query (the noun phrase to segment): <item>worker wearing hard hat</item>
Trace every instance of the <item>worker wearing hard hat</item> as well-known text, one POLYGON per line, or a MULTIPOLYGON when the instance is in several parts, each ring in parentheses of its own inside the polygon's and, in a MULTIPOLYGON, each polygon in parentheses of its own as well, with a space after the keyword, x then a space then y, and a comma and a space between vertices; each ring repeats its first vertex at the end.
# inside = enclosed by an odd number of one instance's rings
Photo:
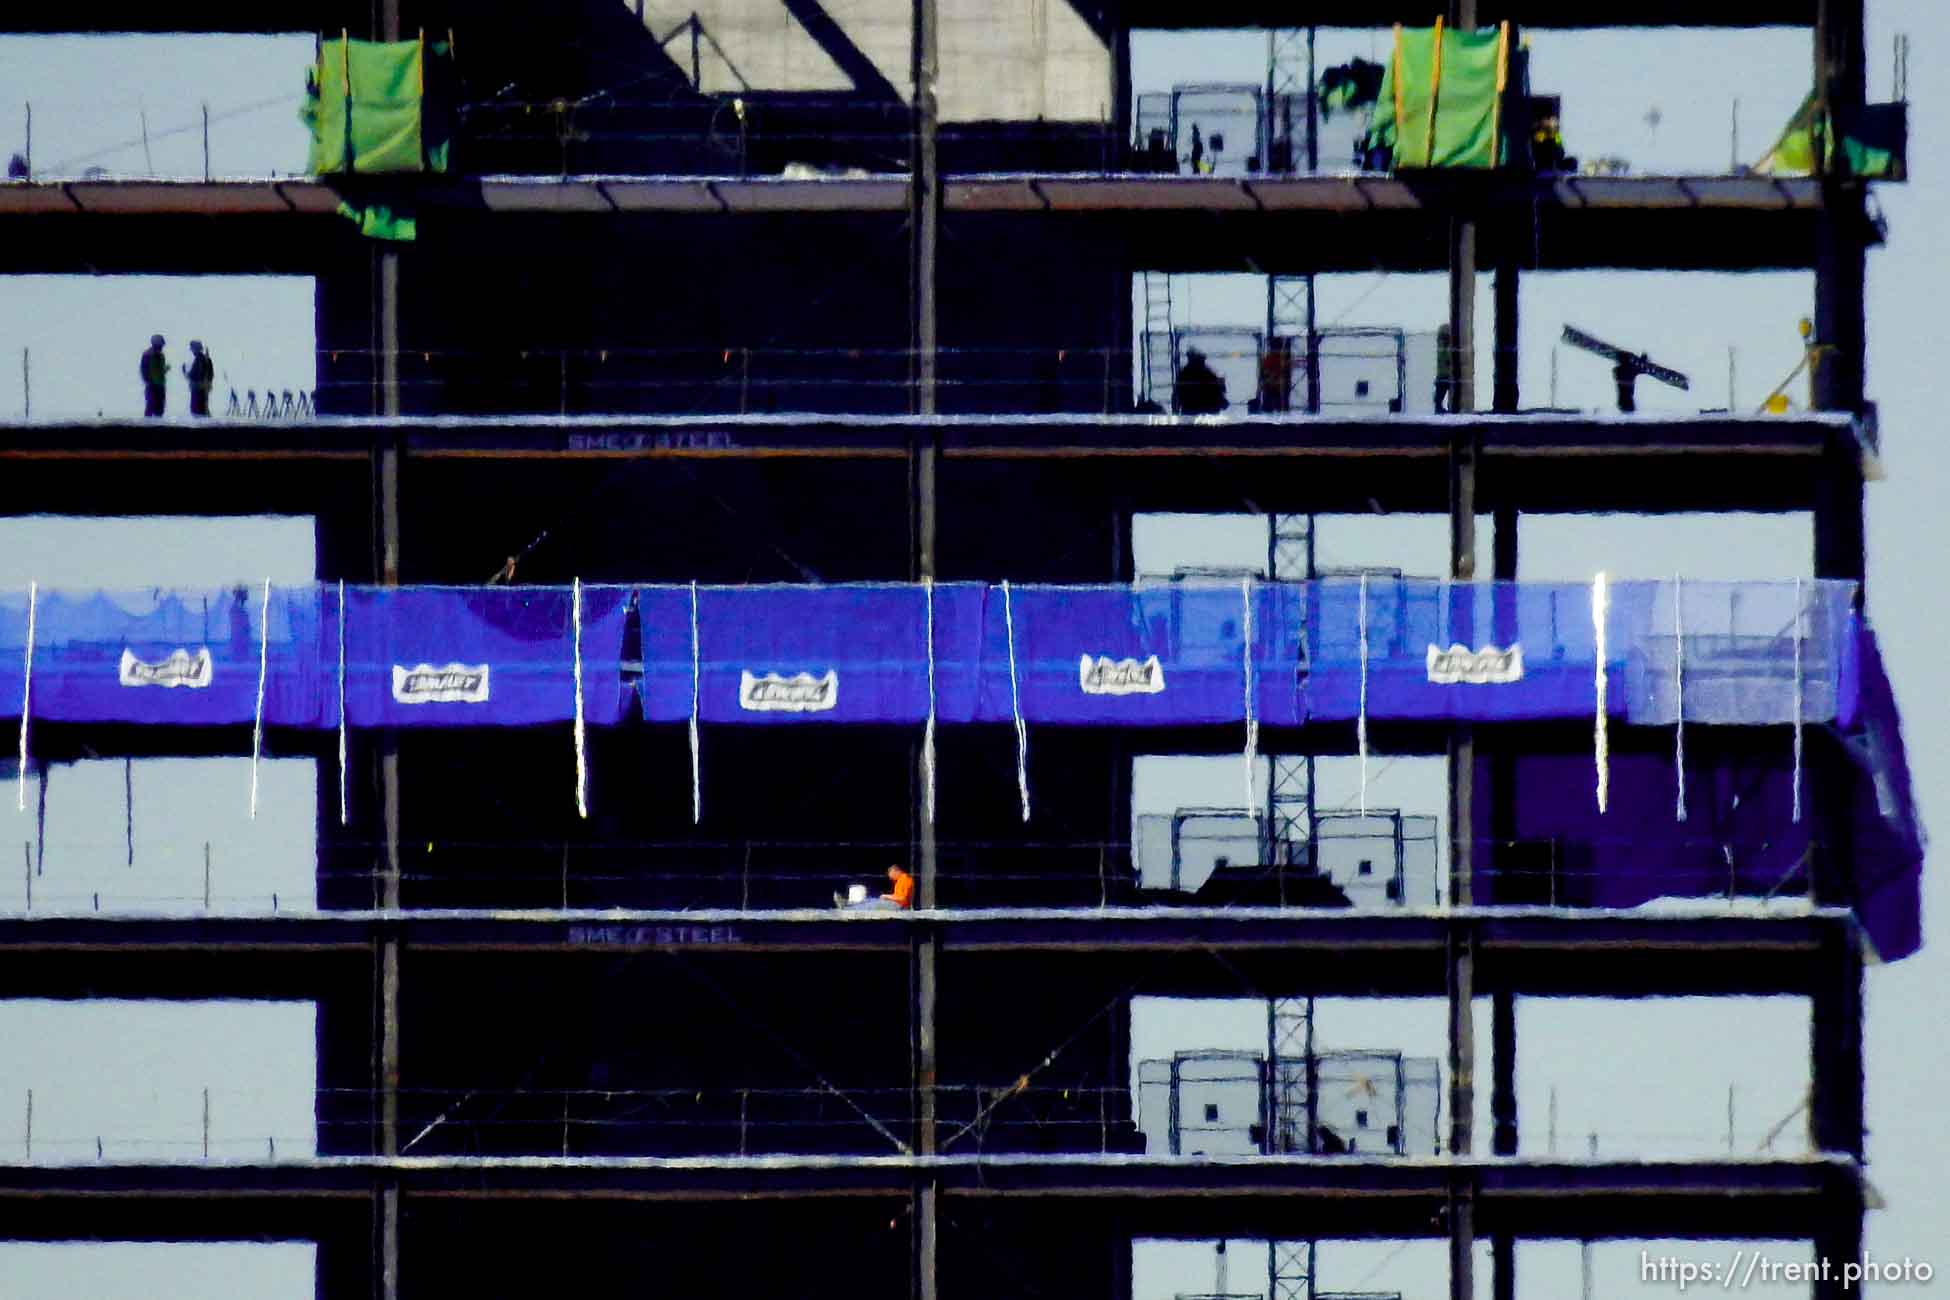
POLYGON ((190 412, 191 416, 206 417, 210 415, 209 400, 214 381, 214 363, 201 341, 192 341, 189 346, 192 354, 192 361, 182 369, 190 389, 190 412))
POLYGON ((141 354, 139 371, 144 393, 144 417, 149 418, 161 417, 165 414, 168 364, 163 351, 165 340, 160 334, 151 336, 149 348, 141 354))

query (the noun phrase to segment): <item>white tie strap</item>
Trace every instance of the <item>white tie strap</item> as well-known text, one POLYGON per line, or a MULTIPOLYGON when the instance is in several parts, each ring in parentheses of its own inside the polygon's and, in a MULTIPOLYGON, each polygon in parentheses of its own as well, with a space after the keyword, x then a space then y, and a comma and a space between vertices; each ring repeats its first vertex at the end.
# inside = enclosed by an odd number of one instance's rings
POLYGON ((1601 571, 1594 578, 1591 598, 1595 647, 1595 692, 1594 755, 1596 770, 1596 795, 1598 811, 1602 814, 1608 810, 1609 773, 1607 700, 1608 692, 1607 657, 1607 626, 1610 600, 1606 574, 1601 571))
POLYGON ((694 825, 701 823, 701 778, 699 712, 701 690, 700 673, 699 595, 697 582, 690 583, 691 695, 691 704, 688 730, 690 751, 693 816, 694 825))
POLYGON ((29 764, 28 744, 33 660, 36 634, 37 598, 37 582, 30 581, 28 614, 23 677, 23 698, 19 731, 19 752, 17 780, 17 811, 25 812, 25 785, 29 764))
POLYGON ((573 726, 576 775, 575 797, 578 817, 584 820, 588 819, 586 736, 582 656, 582 597, 580 581, 578 577, 572 580, 572 618, 574 661, 574 722, 573 726))
POLYGON ((259 784, 259 763, 262 751, 264 706, 268 673, 268 641, 271 583, 268 576, 264 583, 260 614, 260 658, 254 717, 250 789, 249 817, 254 822, 258 806, 259 784))
POLYGON ((1012 713, 1017 739, 1017 773, 1022 822, 1026 823, 1030 820, 1031 806, 1026 764, 1027 748, 1027 730, 1020 706, 1017 663, 1010 583, 1003 579, 1001 586, 1004 605, 1010 681, 1012 713))

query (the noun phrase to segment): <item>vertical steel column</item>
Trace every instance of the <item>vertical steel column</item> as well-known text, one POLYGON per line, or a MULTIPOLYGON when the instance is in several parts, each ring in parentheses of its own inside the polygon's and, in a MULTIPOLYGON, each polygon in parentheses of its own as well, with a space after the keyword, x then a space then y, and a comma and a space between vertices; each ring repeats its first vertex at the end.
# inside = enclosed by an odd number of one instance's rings
POLYGON ((1518 267, 1516 250, 1508 246, 1507 242, 1497 249, 1494 282, 1494 341, 1492 410, 1500 414, 1515 413, 1520 406, 1519 379, 1520 272, 1518 267))
MULTIPOLYGON (((1822 132, 1816 131, 1817 165, 1823 176, 1823 208, 1818 220, 1812 386, 1816 409, 1861 412, 1865 409, 1866 312, 1865 295, 1867 225, 1862 184, 1835 175, 1836 160, 1822 158, 1822 132)), ((1824 943, 1822 976, 1811 1004, 1812 1129, 1821 1151, 1863 1156, 1862 975, 1859 942, 1851 926, 1840 926, 1824 943)), ((1820 498, 1815 514, 1815 575, 1860 580, 1865 576, 1865 528, 1860 458, 1851 438, 1837 438, 1825 454, 1820 498)), ((1866 97, 1863 0, 1819 0, 1814 41, 1815 83, 1819 104, 1838 137, 1856 118, 1866 97)), ((1839 793, 1846 757, 1821 744, 1811 771, 1818 787, 1816 823, 1826 843, 1817 858, 1816 891, 1821 901, 1846 905, 1853 899, 1853 865, 1845 849, 1849 811, 1839 793)), ((1830 1278, 1816 1283, 1816 1296, 1842 1296, 1838 1276, 1842 1266, 1862 1258, 1862 1208, 1858 1191, 1838 1193, 1853 1203, 1835 1206, 1815 1240, 1816 1255, 1829 1264, 1830 1278)))
MULTIPOLYGON (((1866 315, 1865 308, 1866 247, 1869 227, 1864 211, 1864 185, 1829 172, 1823 175, 1823 203, 1817 229, 1812 391, 1816 409, 1862 413, 1865 402, 1866 315)), ((1819 0, 1813 52, 1816 94, 1838 133, 1858 117, 1865 99, 1864 0, 1819 0)), ((1838 439, 1823 468, 1823 493, 1816 514, 1816 576, 1861 579, 1865 567, 1862 486, 1859 461, 1851 439, 1838 439)), ((1818 151, 1824 146, 1818 130, 1814 139, 1818 151)))
POLYGON ((1817 1149, 1823 1152, 1863 1157, 1864 1081, 1862 1054, 1862 1001, 1863 961, 1858 932, 1852 919, 1829 924, 1822 940, 1819 980, 1812 998, 1811 1033, 1812 1063, 1811 1126, 1817 1149))
MULTIPOLYGON (((1494 992, 1492 1109, 1493 1123, 1492 1151, 1497 1156, 1515 1156, 1518 1150, 1516 1077, 1517 1042, 1515 994, 1507 988, 1499 988, 1494 992)), ((1515 1300, 1515 1239, 1508 1231, 1496 1233, 1492 1240, 1493 1300, 1515 1300)))
MULTIPOLYGON (((1508 987, 1494 991, 1492 1115, 1493 1119, 1492 1151, 1504 1157, 1518 1153, 1516 996, 1508 987)), ((1505 846, 1516 836, 1516 756, 1505 743, 1492 750, 1489 792, 1492 842, 1505 846)), ((1518 513, 1513 505, 1500 505, 1494 514, 1493 577, 1500 583, 1514 582, 1518 575, 1518 513)), ((1516 1241, 1510 1233, 1497 1233, 1492 1240, 1493 1300, 1515 1300, 1516 1241)), ((1515 600, 1498 599, 1495 612, 1494 644, 1509 645, 1517 639, 1515 600)), ((1500 363, 1504 330, 1500 270, 1498 327, 1500 363)), ((1508 335, 1514 348, 1516 334, 1513 317, 1508 335)))
MULTIPOLYGON (((379 1096, 378 1154, 391 1158, 399 1155, 399 1094, 401 1062, 400 986, 400 940, 391 928, 377 940, 376 986, 378 1022, 376 1080, 379 1096)), ((400 264, 397 250, 386 247, 375 252, 374 345, 378 390, 374 395, 375 414, 391 418, 400 415, 399 370, 400 336, 400 264)), ((396 430, 389 429, 376 438, 374 471, 378 522, 376 578, 388 586, 400 581, 400 475, 403 444, 396 430)), ((380 757, 380 804, 386 843, 377 901, 387 911, 400 907, 400 777, 397 739, 388 735, 380 757)), ((375 1209, 377 1245, 376 1293, 380 1300, 396 1300, 400 1294, 401 1224, 400 1192, 396 1181, 388 1174, 379 1180, 375 1209)), ((374 0, 373 26, 378 40, 397 41, 401 32, 400 0, 374 0)))
MULTIPOLYGON (((1468 420, 1475 409, 1474 343, 1477 228, 1472 215, 1450 215, 1449 274, 1449 316, 1456 423, 1449 447, 1451 578, 1458 582, 1474 582, 1477 437, 1468 420)), ((1449 1154, 1466 1156, 1472 1152, 1474 1096, 1474 934, 1470 922, 1454 920, 1448 930, 1447 953, 1451 1132, 1449 1154)), ((1464 724, 1453 727, 1449 748, 1450 906, 1467 907, 1472 901, 1474 818, 1474 743, 1471 728, 1464 724)), ((1451 1182, 1448 1206, 1450 1300, 1474 1300, 1474 1249, 1473 1186, 1460 1176, 1451 1182)), ((1448 0, 1448 21, 1457 31, 1473 30, 1477 22, 1477 0, 1448 0)))
POLYGON ((1106 0, 1104 14, 1110 69, 1109 102, 1111 106, 1110 139, 1107 154, 1106 171, 1124 171, 1128 165, 1127 159, 1132 140, 1134 107, 1130 62, 1130 30, 1122 0, 1106 0))
MULTIPOLYGON (((1823 132, 1814 132, 1816 167, 1824 188, 1817 230, 1812 392, 1816 409, 1863 412, 1866 350, 1865 282, 1867 230, 1863 184, 1840 176, 1839 160, 1825 158, 1823 132)), ((1812 1072, 1811 1123, 1819 1150, 1863 1157, 1862 958, 1854 926, 1844 923, 1824 940, 1822 976, 1811 1002, 1812 1072)), ((1839 139, 1858 118, 1866 98, 1864 0, 1817 0, 1813 66, 1819 112, 1839 139)), ((1822 498, 1816 512, 1815 569, 1817 577, 1863 578, 1865 565, 1862 483, 1856 449, 1840 438, 1825 457, 1822 498)), ((1846 903, 1853 897, 1852 865, 1839 850, 1849 814, 1836 793, 1839 781, 1822 776, 1848 761, 1825 745, 1813 773, 1823 786, 1817 825, 1827 828, 1828 852, 1821 853, 1816 886, 1822 901, 1846 903)), ((1839 1275, 1844 1265, 1861 1260, 1863 1208, 1859 1186, 1852 1179, 1831 1194, 1847 1203, 1832 1206, 1814 1240, 1815 1253, 1828 1266, 1829 1276, 1815 1284, 1816 1297, 1845 1296, 1839 1275)))
MULTIPOLYGON (((1822 942, 1819 977, 1812 999, 1811 1020, 1812 1083, 1810 1109, 1812 1135, 1818 1151, 1864 1158, 1865 1099, 1862 1046, 1863 1008, 1863 961, 1859 936, 1852 919, 1830 924, 1822 942)), ((1826 1191, 1832 1203, 1814 1240, 1816 1259, 1828 1261, 1831 1276, 1816 1283, 1815 1294, 1820 1300, 1849 1296, 1839 1277, 1844 1265, 1861 1261, 1863 1208, 1860 1187, 1851 1173, 1826 1191)))
MULTIPOLYGON (((936 0, 912 0, 912 158, 910 180, 910 314, 914 414, 931 417, 937 410, 938 310, 937 283, 941 186, 937 158, 938 11, 936 0)), ((932 927, 917 932, 911 948, 913 998, 911 1028, 915 1101, 915 1150, 924 1157, 935 1154, 937 1139, 936 1087, 937 1079, 936 1009, 939 950, 938 935, 932 927)), ((939 434, 931 429, 918 432, 910 461, 914 577, 933 579, 937 566, 939 434)), ((925 1173, 914 1185, 911 1287, 916 1300, 939 1300, 938 1179, 925 1173)), ((938 900, 938 859, 933 822, 917 807, 920 836, 916 867, 918 908, 933 910, 938 900)))

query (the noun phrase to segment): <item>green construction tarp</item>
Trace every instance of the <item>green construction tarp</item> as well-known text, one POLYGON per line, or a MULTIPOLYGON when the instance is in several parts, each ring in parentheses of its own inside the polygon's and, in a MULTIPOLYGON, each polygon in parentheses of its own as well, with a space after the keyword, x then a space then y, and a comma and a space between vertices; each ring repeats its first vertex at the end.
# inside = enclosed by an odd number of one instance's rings
POLYGON ((1830 172, 1868 179, 1902 180, 1906 177, 1906 106, 1902 104, 1866 105, 1856 126, 1845 134, 1837 150, 1834 131, 1818 108, 1816 95, 1811 91, 1788 123, 1781 136, 1752 168, 1755 174, 1777 176, 1810 176, 1816 172, 1814 140, 1819 123, 1830 172))
POLYGON ((342 200, 338 206, 337 214, 355 223, 362 235, 374 239, 408 242, 417 240, 417 221, 413 213, 377 203, 358 205, 342 200))
POLYGON ((1395 168, 1489 168, 1506 159, 1508 153, 1496 143, 1503 129, 1498 108, 1510 54, 1503 30, 1461 31, 1445 28, 1397 28, 1394 51, 1384 71, 1371 133, 1371 144, 1391 150, 1395 168))
POLYGON ((307 167, 311 175, 348 174, 368 175, 446 171, 448 142, 443 113, 429 106, 428 84, 442 85, 449 46, 418 41, 376 42, 337 38, 320 41, 317 61, 309 73, 306 99, 300 113, 313 135, 307 167))

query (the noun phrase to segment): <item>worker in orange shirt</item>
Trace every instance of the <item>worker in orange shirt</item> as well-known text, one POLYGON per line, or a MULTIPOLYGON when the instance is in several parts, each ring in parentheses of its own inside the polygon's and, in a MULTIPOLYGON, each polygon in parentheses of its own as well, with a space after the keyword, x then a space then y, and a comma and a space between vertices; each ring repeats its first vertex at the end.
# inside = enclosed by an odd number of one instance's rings
POLYGON ((888 892, 870 898, 865 896, 866 886, 857 884, 851 888, 851 897, 835 893, 834 898, 835 904, 844 910, 908 910, 912 908, 915 883, 913 876, 898 865, 890 865, 886 871, 890 886, 888 892))

